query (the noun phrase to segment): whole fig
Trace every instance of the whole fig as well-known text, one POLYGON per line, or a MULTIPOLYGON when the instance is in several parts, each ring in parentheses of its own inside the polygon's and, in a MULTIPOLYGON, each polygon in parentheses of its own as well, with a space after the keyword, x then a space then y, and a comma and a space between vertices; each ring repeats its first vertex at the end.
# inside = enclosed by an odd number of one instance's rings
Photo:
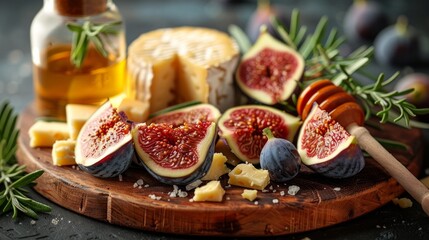
POLYGON ((375 57, 378 62, 385 65, 398 66, 403 66, 415 64, 419 61, 420 55, 420 42, 419 37, 416 30, 409 26, 406 17, 399 17, 396 24, 388 27, 379 33, 375 40, 374 44, 375 50, 375 57))
POLYGON ((284 182, 289 180, 295 177, 299 173, 301 166, 301 159, 299 154, 295 146, 289 141, 285 139, 279 138, 275 138, 269 128, 265 128, 263 131, 268 139, 261 151, 260 158, 260 164, 262 169, 268 170, 271 180, 275 182, 284 182))
POLYGON ((362 0, 355 0, 346 13, 344 19, 344 32, 350 41, 358 43, 361 42, 368 42, 374 40, 378 33, 388 26, 389 22, 387 15, 383 10, 381 6, 377 3, 372 1, 362 0))
POLYGON ((271 22, 271 18, 275 17, 284 25, 289 26, 289 20, 282 12, 279 7, 276 7, 270 4, 269 0, 258 0, 258 4, 256 10, 252 14, 249 19, 246 28, 246 32, 251 42, 256 42, 260 33, 261 26, 265 25, 269 29, 267 29, 270 34, 277 38, 281 38, 278 35, 271 22))

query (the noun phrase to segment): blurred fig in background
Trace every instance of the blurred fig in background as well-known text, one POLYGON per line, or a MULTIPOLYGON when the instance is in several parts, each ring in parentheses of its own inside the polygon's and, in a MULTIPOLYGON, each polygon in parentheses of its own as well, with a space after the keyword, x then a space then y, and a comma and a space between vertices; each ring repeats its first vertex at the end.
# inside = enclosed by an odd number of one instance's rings
POLYGON ((389 20, 387 15, 381 6, 377 3, 372 1, 362 0, 355 0, 346 13, 344 19, 344 32, 348 39, 350 41, 354 43, 369 42, 373 41, 379 32, 380 32, 389 25, 389 20))
POLYGON ((376 38, 374 43, 375 51, 375 57, 378 62, 385 65, 396 66, 408 66, 416 64, 420 61, 420 43, 419 36, 417 32, 413 27, 409 25, 406 17, 402 16, 397 19, 396 24, 390 26, 383 30, 379 34, 376 38))
POLYGON ((250 40, 254 43, 258 37, 260 33, 260 28, 262 25, 266 25, 270 34, 275 37, 279 39, 277 32, 272 25, 271 20, 272 17, 276 17, 284 26, 289 27, 290 21, 286 13, 278 6, 271 5, 269 0, 258 0, 258 4, 256 10, 252 14, 248 20, 246 28, 246 32, 250 40))
POLYGON ((399 79, 395 84, 394 89, 398 91, 402 91, 408 89, 414 89, 414 91, 410 93, 405 96, 407 101, 413 104, 417 107, 422 108, 429 108, 429 75, 422 73, 410 73, 399 79))

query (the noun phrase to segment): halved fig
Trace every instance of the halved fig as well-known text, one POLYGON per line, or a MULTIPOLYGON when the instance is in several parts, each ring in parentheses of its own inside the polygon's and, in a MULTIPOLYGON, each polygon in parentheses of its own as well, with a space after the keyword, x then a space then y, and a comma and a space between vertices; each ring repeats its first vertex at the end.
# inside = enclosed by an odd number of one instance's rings
POLYGON ((245 53, 240 63, 236 72, 236 78, 237 84, 244 94, 252 99, 264 104, 270 105, 274 105, 282 101, 287 101, 295 91, 303 74, 304 68, 304 61, 301 55, 291 48, 274 38, 266 31, 262 31, 256 42, 247 53, 245 53))
POLYGON ((228 109, 218 120, 219 131, 219 135, 226 140, 233 153, 242 161, 255 164, 259 163, 261 150, 267 141, 267 137, 263 133, 263 128, 269 128, 275 137, 293 141, 295 135, 300 125, 300 119, 296 117, 272 107, 257 105, 243 105, 228 109))
POLYGON ((164 123, 172 125, 177 127, 181 125, 185 122, 192 123, 192 122, 205 121, 217 122, 217 121, 221 114, 218 108, 210 104, 204 103, 197 104, 191 104, 183 107, 177 106, 169 111, 167 111, 160 113, 155 116, 148 119, 147 123, 164 123))
POLYGON ((105 178, 117 176, 127 170, 131 163, 134 151, 131 133, 131 127, 123 116, 112 106, 110 102, 106 102, 88 119, 81 129, 76 141, 75 154, 75 158, 76 162, 81 169, 97 177, 105 178))
POLYGON ((200 121, 191 123, 185 122, 181 125, 176 127, 165 123, 142 123, 135 125, 132 131, 133 139, 137 154, 142 164, 154 178, 163 183, 173 185, 185 185, 203 177, 208 171, 212 162, 217 134, 217 130, 216 123, 209 121, 200 121))
POLYGON ((299 134, 297 147, 303 163, 316 172, 324 176, 334 178, 345 178, 353 176, 360 172, 365 165, 362 149, 358 146, 356 138, 350 134, 324 110, 320 109, 315 102, 312 109, 304 122, 299 134))

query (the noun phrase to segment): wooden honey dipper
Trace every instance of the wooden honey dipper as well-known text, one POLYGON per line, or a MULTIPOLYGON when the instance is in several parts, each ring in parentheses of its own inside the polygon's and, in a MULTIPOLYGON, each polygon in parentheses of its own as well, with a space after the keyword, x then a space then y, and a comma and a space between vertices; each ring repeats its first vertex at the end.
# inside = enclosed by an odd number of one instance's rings
POLYGON ((355 99, 342 88, 333 84, 330 80, 320 80, 313 83, 306 87, 300 95, 297 102, 297 111, 303 120, 307 117, 314 103, 317 103, 321 109, 327 111, 335 121, 339 122, 350 134, 356 137, 361 148, 367 152, 393 177, 399 182, 402 186, 414 199, 420 203, 425 213, 429 216, 429 189, 421 182, 402 164, 377 141, 371 135, 367 129, 362 126, 364 122, 364 114, 362 109, 355 99))

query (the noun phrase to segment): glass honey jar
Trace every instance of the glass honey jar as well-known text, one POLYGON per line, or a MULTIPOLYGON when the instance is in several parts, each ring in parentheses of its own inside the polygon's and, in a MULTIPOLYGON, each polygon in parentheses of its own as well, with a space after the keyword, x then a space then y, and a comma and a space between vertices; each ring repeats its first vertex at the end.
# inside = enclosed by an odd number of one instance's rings
POLYGON ((65 118, 65 105, 69 103, 82 104, 99 104, 110 98, 123 94, 126 88, 126 50, 125 27, 120 13, 112 0, 44 0, 43 6, 33 20, 30 31, 33 68, 33 79, 35 98, 36 115, 65 118))

